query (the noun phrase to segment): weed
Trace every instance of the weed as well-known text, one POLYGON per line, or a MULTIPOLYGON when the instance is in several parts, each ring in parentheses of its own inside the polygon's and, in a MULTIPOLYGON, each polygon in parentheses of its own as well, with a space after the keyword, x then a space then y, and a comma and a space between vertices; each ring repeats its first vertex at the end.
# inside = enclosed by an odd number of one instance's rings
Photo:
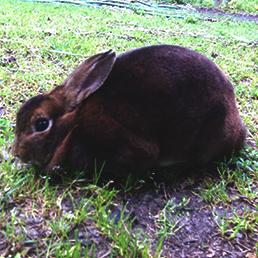
POLYGON ((169 200, 164 207, 160 212, 156 221, 156 225, 158 230, 157 232, 158 240, 154 257, 160 257, 162 250, 163 244, 167 237, 176 234, 177 231, 183 226, 180 220, 180 216, 185 212, 185 209, 190 200, 183 197, 181 201, 178 203, 173 199, 169 200))
POLYGON ((222 236, 226 236, 230 239, 236 238, 240 233, 246 233, 250 232, 254 234, 258 233, 257 229, 258 227, 257 215, 256 211, 245 210, 241 212, 241 216, 238 212, 234 211, 232 215, 229 217, 225 216, 227 215, 220 216, 218 212, 213 212, 213 215, 216 222, 219 227, 222 236))

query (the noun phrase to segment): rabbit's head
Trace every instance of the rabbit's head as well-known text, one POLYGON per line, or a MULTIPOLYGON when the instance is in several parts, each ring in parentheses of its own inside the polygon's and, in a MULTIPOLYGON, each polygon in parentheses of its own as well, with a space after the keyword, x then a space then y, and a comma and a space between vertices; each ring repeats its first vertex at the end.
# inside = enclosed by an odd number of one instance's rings
POLYGON ((116 58, 115 53, 111 51, 95 55, 89 58, 78 67, 65 81, 62 85, 57 87, 49 93, 36 96, 24 103, 17 114, 15 135, 14 154, 20 158, 24 162, 30 162, 44 168, 51 168, 58 163, 60 159, 64 158, 64 154, 68 152, 70 142, 72 141, 72 133, 76 128, 78 124, 77 112, 82 102, 102 86, 111 71, 116 58))

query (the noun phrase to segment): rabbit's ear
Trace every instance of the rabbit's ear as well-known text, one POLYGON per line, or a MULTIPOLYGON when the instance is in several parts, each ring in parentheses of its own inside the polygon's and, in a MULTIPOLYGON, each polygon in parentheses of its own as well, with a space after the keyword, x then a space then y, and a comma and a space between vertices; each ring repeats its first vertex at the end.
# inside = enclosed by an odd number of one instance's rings
POLYGON ((64 87, 65 95, 66 99, 70 105, 74 107, 81 103, 85 99, 101 87, 107 78, 112 69, 114 63, 116 59, 115 53, 111 50, 104 53, 101 53, 93 56, 84 61, 79 67, 74 70, 64 83, 64 87))

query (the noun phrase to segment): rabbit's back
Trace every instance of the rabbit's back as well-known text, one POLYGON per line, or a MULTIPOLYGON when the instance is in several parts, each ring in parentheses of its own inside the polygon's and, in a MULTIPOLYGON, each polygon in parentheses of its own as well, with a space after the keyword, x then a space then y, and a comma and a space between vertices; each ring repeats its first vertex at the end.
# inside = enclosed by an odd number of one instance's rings
POLYGON ((137 49, 121 55, 117 58, 112 71, 109 77, 98 94, 103 97, 104 108, 112 117, 126 128, 137 135, 157 142, 159 146, 161 163, 169 163, 170 157, 174 160, 199 160, 204 163, 214 157, 226 154, 234 149, 240 148, 244 140, 245 130, 238 113, 235 101, 233 87, 218 67, 205 57, 191 50, 177 46, 162 45, 137 49))

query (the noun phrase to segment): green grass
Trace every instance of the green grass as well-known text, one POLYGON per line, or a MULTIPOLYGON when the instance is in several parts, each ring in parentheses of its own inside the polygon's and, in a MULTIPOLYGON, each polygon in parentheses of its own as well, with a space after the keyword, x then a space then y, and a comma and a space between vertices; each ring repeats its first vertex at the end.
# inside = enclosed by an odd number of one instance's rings
MULTIPOLYGON (((132 223, 123 206, 118 222, 110 220, 112 208, 116 202, 117 191, 108 185, 101 187, 96 185, 96 181, 89 184, 83 179, 77 180, 66 178, 56 186, 50 183, 49 178, 35 176, 32 168, 27 168, 13 162, 10 149, 13 139, 13 130, 15 122, 15 115, 22 102, 34 95, 51 89, 63 81, 69 72, 87 56, 112 48, 119 53, 129 49, 152 44, 176 44, 186 46, 205 54, 221 67, 234 85, 241 115, 250 132, 248 140, 257 144, 257 104, 258 90, 257 65, 258 61, 257 48, 257 24, 250 22, 234 22, 226 19, 217 22, 201 21, 188 17, 181 19, 139 15, 131 11, 118 9, 79 7, 71 5, 26 3, 17 1, 2 0, 0 7, 0 107, 4 112, 0 117, 0 230, 5 232, 6 237, 12 246, 9 252, 10 257, 24 257, 29 254, 30 248, 19 248, 19 246, 34 245, 38 257, 45 255, 49 257, 87 257, 96 253, 96 244, 90 243, 83 245, 79 238, 78 228, 87 223, 94 226, 97 234, 107 239, 111 250, 110 257, 148 257, 152 254, 157 257, 161 256, 163 243, 167 236, 175 234, 180 227, 180 215, 176 212, 179 206, 187 206, 187 199, 182 199, 182 204, 176 204, 169 200, 166 206, 160 212, 156 222, 156 235, 159 239, 156 250, 150 250, 151 237, 145 231, 133 232, 132 223), (25 221, 29 216, 45 218, 40 224, 45 236, 28 241, 25 221), (73 208, 65 212, 62 205, 67 199, 73 208), (175 220, 169 219, 168 214, 173 215, 175 220), (12 205, 18 205, 14 210, 12 205)), ((246 198, 253 206, 257 198, 257 150, 249 148, 235 159, 236 168, 230 169, 226 162, 219 166, 220 176, 219 181, 211 177, 204 180, 201 188, 195 192, 211 206, 225 202, 230 208, 236 198, 246 198), (229 194, 229 188, 234 189, 233 194, 229 194)), ((216 219, 216 211, 214 217, 223 236, 235 237, 238 232, 247 231, 256 227, 257 220, 253 211, 247 211, 240 215, 236 213, 229 218, 216 219)), ((134 186, 127 184, 125 190, 130 191, 134 186)))
POLYGON ((230 170, 226 164, 222 163, 218 168, 220 176, 219 180, 215 181, 208 177, 203 183, 203 186, 199 194, 204 200, 213 206, 216 204, 223 205, 231 211, 229 212, 222 216, 215 211, 213 213, 214 218, 219 227, 222 236, 226 236, 230 239, 235 238, 239 232, 252 232, 257 235, 258 222, 257 218, 257 198, 258 194, 257 182, 258 160, 257 161, 258 151, 250 148, 248 148, 242 152, 242 157, 237 158, 236 163, 239 169, 230 170), (248 207, 243 210, 238 211, 234 210, 234 202, 242 199, 255 208, 256 210, 253 210, 248 207), (228 217, 228 213, 232 214, 228 217))

